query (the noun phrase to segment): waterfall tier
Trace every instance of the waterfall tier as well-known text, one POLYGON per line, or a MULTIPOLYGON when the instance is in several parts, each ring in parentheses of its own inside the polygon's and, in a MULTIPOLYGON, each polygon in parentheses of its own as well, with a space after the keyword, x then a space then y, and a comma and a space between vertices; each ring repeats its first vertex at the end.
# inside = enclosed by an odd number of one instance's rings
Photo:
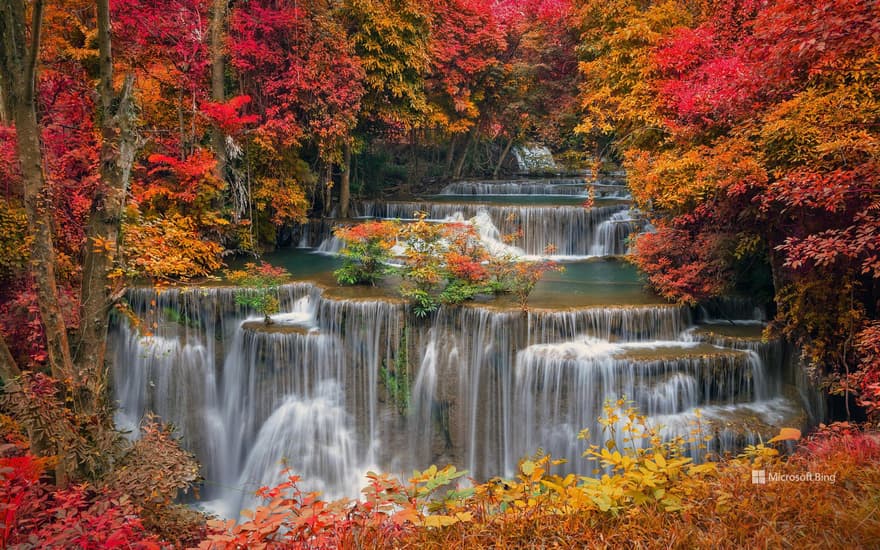
POLYGON ((627 198, 629 194, 626 186, 614 180, 605 180, 589 184, 585 178, 580 179, 524 180, 498 181, 464 181, 452 183, 443 188, 440 195, 453 196, 488 196, 511 195, 554 195, 587 197, 587 188, 592 188, 595 198, 627 198))
POLYGON ((413 219, 417 212, 426 212, 429 219, 440 221, 447 220, 466 220, 482 215, 487 232, 494 233, 497 241, 506 235, 516 235, 511 244, 527 255, 544 256, 549 247, 551 256, 578 256, 619 254, 626 251, 626 238, 637 229, 637 222, 627 217, 611 222, 613 215, 628 212, 629 206, 625 204, 598 206, 590 209, 572 205, 544 206, 514 205, 500 205, 476 203, 416 202, 379 202, 365 201, 360 206, 359 214, 366 217, 400 219, 413 219))

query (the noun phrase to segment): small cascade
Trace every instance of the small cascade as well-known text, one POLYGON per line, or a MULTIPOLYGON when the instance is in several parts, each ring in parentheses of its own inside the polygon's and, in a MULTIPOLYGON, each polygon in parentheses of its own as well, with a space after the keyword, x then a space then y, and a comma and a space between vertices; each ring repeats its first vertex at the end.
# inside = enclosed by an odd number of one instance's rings
POLYGON ((509 457, 508 469, 512 468, 525 449, 540 447, 555 456, 576 459, 585 446, 576 436, 585 427, 590 428, 591 438, 588 443, 602 445, 607 437, 594 419, 604 415, 603 408, 606 403, 622 399, 630 400, 649 420, 689 412, 695 407, 713 404, 749 403, 763 396, 764 365, 751 353, 688 345, 675 342, 651 342, 640 344, 611 344, 605 341, 588 338, 565 343, 533 346, 521 351, 516 361, 517 424, 521 428, 514 432, 513 455, 509 457))
POLYGON ((600 223, 593 234, 588 254, 597 256, 614 255, 622 255, 627 253, 629 245, 628 238, 639 230, 639 222, 633 218, 631 210, 617 211, 608 219, 600 223))
MULTIPOLYGON (((554 206, 500 205, 426 202, 403 202, 383 203, 367 201, 361 204, 361 214, 368 217, 391 219, 414 219, 416 212, 426 212, 429 219, 440 221, 449 220, 466 220, 479 216, 486 216, 499 235, 519 235, 512 244, 528 255, 543 256, 548 246, 552 247, 554 256, 589 256, 596 230, 616 213, 629 209, 625 204, 595 207, 590 209, 572 205, 554 206)), ((615 249, 625 248, 625 243, 608 243, 615 249)))
POLYGON ((588 197, 588 188, 592 188, 595 198, 606 198, 629 199, 629 193, 628 188, 617 180, 606 180, 594 183, 588 183, 586 179, 576 179, 557 178, 544 180, 536 179, 501 181, 468 181, 454 182, 449 184, 441 190, 440 195, 445 196, 549 196, 588 197))
POLYGON ((237 516, 239 510, 259 504, 258 500, 237 488, 247 488, 252 492, 262 486, 274 486, 287 480, 282 470, 285 465, 293 468, 310 490, 320 491, 330 499, 356 494, 363 482, 363 473, 367 469, 359 463, 358 439, 353 420, 346 410, 343 388, 335 380, 325 380, 318 383, 309 396, 292 395, 286 398, 261 425, 237 481, 235 490, 222 499, 227 508, 224 515, 231 517, 237 516))
POLYGON ((319 246, 328 239, 332 238, 333 220, 321 219, 319 220, 309 220, 301 224, 295 225, 291 233, 291 243, 297 248, 315 248, 319 246))
POLYGON ((551 152, 546 146, 540 145, 516 146, 512 149, 520 171, 527 173, 558 172, 559 169, 551 152))
POLYGON ((337 254, 344 248, 345 244, 342 240, 334 235, 325 238, 315 250, 315 252, 323 254, 330 254, 332 255, 337 254))

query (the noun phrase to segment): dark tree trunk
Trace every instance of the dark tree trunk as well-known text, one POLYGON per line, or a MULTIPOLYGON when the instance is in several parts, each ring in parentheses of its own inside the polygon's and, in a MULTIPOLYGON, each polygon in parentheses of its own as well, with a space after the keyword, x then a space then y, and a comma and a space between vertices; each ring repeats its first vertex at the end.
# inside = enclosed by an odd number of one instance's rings
POLYGON ((326 161, 324 169, 323 202, 323 213, 325 217, 331 216, 332 208, 332 190, 333 186, 332 173, 332 163, 326 161))
POLYGON ((455 151, 459 137, 458 133, 452 136, 447 154, 445 174, 449 177, 451 177, 454 164, 455 151))
POLYGON ((503 150, 494 170, 493 175, 493 179, 498 180, 503 164, 507 157, 512 147, 514 141, 514 137, 510 137, 504 149, 503 150))
POLYGON ((340 183, 340 192, 339 217, 344 218, 349 217, 350 199, 351 161, 351 143, 347 141, 343 147, 343 160, 341 168, 340 183))
POLYGON ((470 152, 476 140, 477 134, 477 123, 469 130, 468 140, 457 163, 453 175, 453 179, 459 179, 461 178, 464 166, 470 152))
POLYGON ((9 125, 12 121, 12 116, 10 107, 6 99, 6 96, 2 85, 0 85, 0 122, 9 125))

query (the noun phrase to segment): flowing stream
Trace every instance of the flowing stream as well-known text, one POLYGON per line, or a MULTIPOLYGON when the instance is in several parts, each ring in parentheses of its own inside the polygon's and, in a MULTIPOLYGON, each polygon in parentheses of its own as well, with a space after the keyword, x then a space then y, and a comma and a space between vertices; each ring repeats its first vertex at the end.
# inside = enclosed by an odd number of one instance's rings
POLYGON ((340 244, 329 235, 330 223, 311 224, 300 243, 313 249, 280 251, 269 260, 287 267, 299 280, 280 289, 281 309, 272 326, 234 302, 236 290, 223 287, 172 289, 132 288, 126 296, 135 314, 155 329, 146 337, 122 318, 114 323, 110 341, 119 425, 133 430, 149 410, 172 423, 203 465, 203 497, 217 514, 232 518, 254 503, 253 491, 281 480, 284 467, 303 478, 304 488, 323 491, 328 497, 357 496, 368 469, 405 473, 434 464, 453 463, 478 479, 514 475, 519 459, 541 450, 569 460, 569 469, 587 474, 593 467, 580 457, 586 445, 607 440, 596 420, 607 401, 630 400, 667 437, 688 437, 697 426, 708 439, 705 450, 689 443, 692 456, 736 451, 787 426, 802 427, 823 418, 820 402, 781 342, 761 340, 764 313, 746 298, 730 298, 692 309, 668 304, 644 289, 633 267, 616 258, 627 253, 629 236, 647 228, 627 202, 618 200, 584 209, 569 189, 584 184, 562 179, 455 183, 441 196, 417 202, 365 202, 358 205, 358 216, 411 219, 416 211, 427 212, 430 219, 472 222, 489 249, 525 257, 546 256, 565 261, 566 272, 548 274, 531 296, 527 313, 505 299, 484 300, 438 311, 430 320, 417 319, 392 288, 337 288, 330 278, 340 244), (502 244, 500 235, 518 232, 521 237, 502 244), (577 439, 584 427, 591 431, 586 441, 577 439))

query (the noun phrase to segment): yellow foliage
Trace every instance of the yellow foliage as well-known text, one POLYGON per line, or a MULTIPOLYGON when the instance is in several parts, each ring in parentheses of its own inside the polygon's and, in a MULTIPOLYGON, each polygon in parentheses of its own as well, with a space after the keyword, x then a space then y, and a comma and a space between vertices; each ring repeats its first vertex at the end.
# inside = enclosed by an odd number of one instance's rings
POLYGON ((24 209, 15 203, 0 198, 0 279, 11 276, 25 267, 29 254, 30 239, 27 235, 27 221, 24 209))
POLYGON ((652 78, 653 70, 652 57, 654 48, 670 29, 691 23, 693 17, 681 2, 672 1, 654 2, 641 2, 633 0, 587 0, 577 3, 581 14, 582 28, 579 69, 583 77, 580 99, 584 117, 575 131, 586 134, 610 134, 613 130, 627 145, 656 144, 663 134, 654 131, 663 126, 652 78))
POLYGON ((223 250, 220 244, 204 238, 199 232, 197 223, 190 217, 174 214, 170 216, 148 219, 139 218, 134 221, 126 222, 123 227, 124 239, 124 247, 129 275, 136 277, 147 277, 154 280, 177 280, 209 276, 223 266, 220 256, 223 250))

